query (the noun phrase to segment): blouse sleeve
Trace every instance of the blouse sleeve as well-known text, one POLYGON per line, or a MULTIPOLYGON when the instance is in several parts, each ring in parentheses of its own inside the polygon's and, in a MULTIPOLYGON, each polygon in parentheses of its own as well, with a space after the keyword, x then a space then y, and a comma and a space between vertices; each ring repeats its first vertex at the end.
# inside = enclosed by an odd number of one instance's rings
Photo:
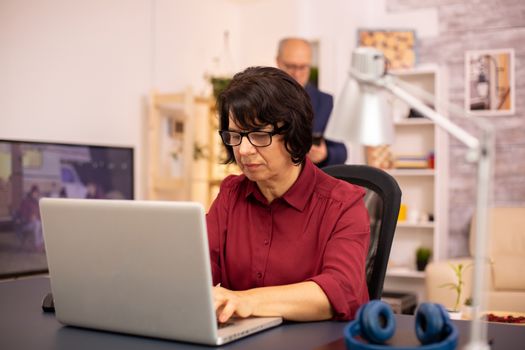
POLYGON ((326 294, 334 311, 334 318, 338 320, 345 320, 352 319, 360 305, 368 301, 368 291, 366 281, 365 264, 369 243, 369 233, 370 233, 368 212, 363 202, 364 190, 352 193, 353 199, 345 202, 335 202, 328 208, 326 224, 334 227, 325 247, 325 252, 323 256, 321 273, 309 279, 318 284, 326 294))
POLYGON ((230 194, 230 183, 233 177, 229 176, 222 181, 219 193, 213 202, 206 216, 210 256, 213 284, 216 285, 221 282, 221 262, 225 258, 221 256, 221 246, 223 245, 226 236, 228 205, 230 194))

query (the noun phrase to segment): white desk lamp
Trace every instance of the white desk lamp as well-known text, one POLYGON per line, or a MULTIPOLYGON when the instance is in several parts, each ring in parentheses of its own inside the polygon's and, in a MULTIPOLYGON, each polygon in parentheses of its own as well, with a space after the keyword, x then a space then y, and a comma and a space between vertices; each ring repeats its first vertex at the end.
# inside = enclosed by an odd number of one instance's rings
MULTIPOLYGON (((475 118, 469 119, 479 127, 482 133, 479 139, 475 137, 427 105, 421 99, 406 91, 418 89, 386 73, 384 54, 375 48, 359 47, 352 54, 352 63, 348 78, 331 117, 325 133, 328 138, 357 144, 373 146, 389 144, 393 143, 393 121, 387 110, 383 94, 388 91, 431 120, 437 125, 466 145, 469 149, 467 161, 476 162, 478 167, 477 176, 476 226, 475 239, 473 301, 473 316, 470 340, 464 349, 489 349, 487 338, 487 324, 481 320, 481 312, 486 310, 486 297, 483 293, 486 289, 485 268, 487 245, 488 212, 493 146, 493 127, 483 119, 475 118)), ((449 104, 448 111, 465 116, 462 110, 449 104)), ((430 99, 428 95, 420 97, 426 100, 430 99)))

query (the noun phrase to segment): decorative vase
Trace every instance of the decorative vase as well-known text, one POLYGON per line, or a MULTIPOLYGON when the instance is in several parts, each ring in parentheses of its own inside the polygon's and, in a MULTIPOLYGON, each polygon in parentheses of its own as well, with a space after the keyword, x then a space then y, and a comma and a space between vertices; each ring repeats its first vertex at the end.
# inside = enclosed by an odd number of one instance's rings
POLYGON ((424 260, 416 260, 416 266, 418 271, 424 271, 428 263, 428 261, 424 260))
POLYGON ((462 318, 462 311, 460 310, 453 310, 447 309, 447 311, 449 314, 450 319, 457 320, 463 319, 462 318))
POLYGON ((472 306, 464 305, 462 307, 462 316, 464 319, 468 319, 471 320, 473 315, 473 308, 472 306))

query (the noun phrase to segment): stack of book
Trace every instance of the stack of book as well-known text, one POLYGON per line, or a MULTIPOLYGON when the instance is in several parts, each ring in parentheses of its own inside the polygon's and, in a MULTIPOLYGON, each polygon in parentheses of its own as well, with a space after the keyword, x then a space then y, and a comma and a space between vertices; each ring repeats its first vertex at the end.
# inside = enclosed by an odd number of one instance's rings
POLYGON ((428 157, 425 155, 396 155, 394 161, 394 168, 401 169, 424 169, 428 168, 428 157))

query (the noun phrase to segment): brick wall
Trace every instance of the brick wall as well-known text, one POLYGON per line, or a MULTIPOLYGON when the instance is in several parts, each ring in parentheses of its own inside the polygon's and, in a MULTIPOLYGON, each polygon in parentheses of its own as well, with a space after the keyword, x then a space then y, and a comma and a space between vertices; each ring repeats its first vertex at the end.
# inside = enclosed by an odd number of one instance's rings
MULTIPOLYGON (((465 83, 464 54, 468 50, 476 50, 513 48, 515 52, 515 115, 486 117, 496 128, 496 140, 495 171, 493 179, 493 192, 491 202, 493 206, 508 206, 525 205, 525 13, 525 1, 519 0, 387 0, 388 11, 397 12, 429 7, 437 9, 439 18, 439 37, 419 39, 418 55, 420 63, 436 63, 447 67, 450 101, 464 107, 465 83)), ((449 182, 449 256, 458 256, 467 254, 467 242, 470 219, 474 210, 476 175, 476 166, 464 161, 466 149, 460 142, 450 137, 449 158, 450 177, 449 182)), ((454 117, 455 122, 476 135, 476 129, 466 120, 454 117)))

